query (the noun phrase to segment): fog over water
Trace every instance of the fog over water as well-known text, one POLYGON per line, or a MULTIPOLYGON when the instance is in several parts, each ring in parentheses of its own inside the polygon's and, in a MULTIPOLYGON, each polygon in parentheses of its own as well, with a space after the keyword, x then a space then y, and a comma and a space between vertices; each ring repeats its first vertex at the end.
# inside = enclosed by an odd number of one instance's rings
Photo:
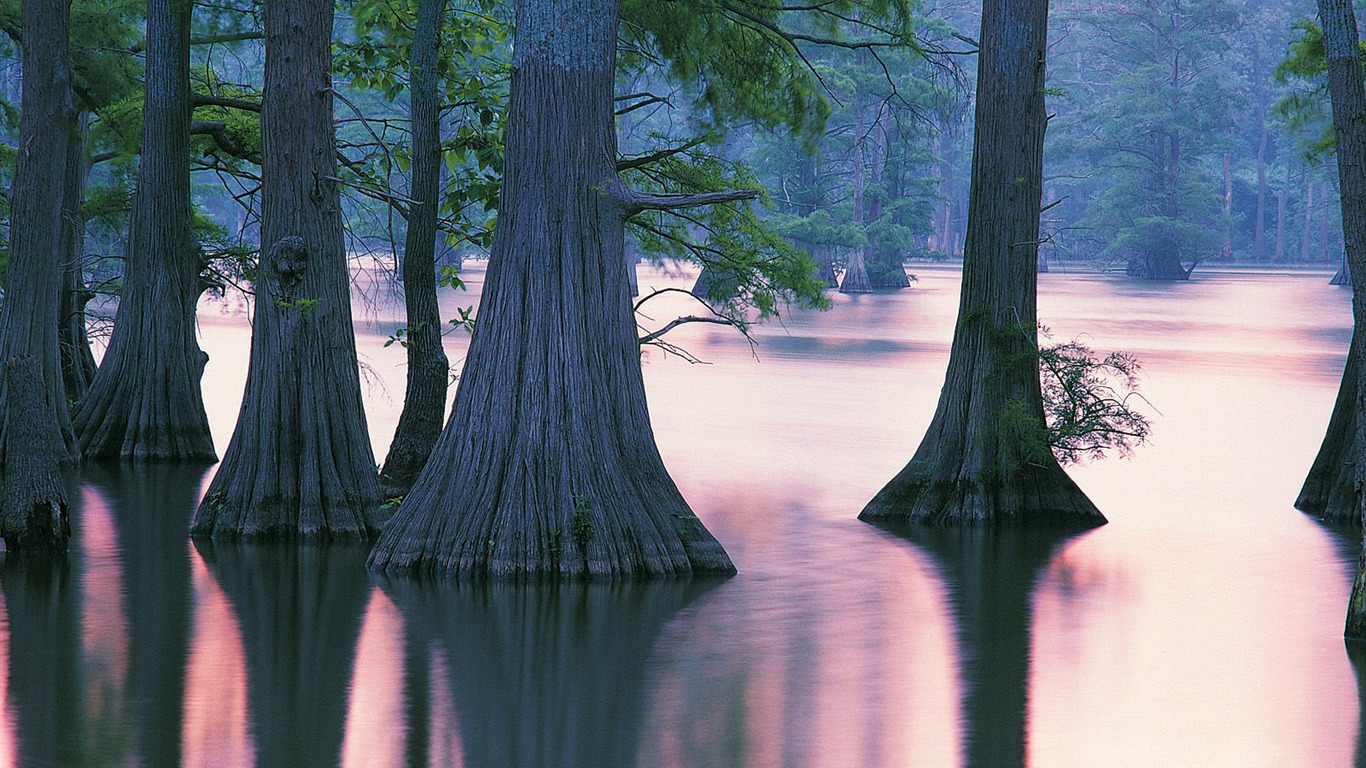
MULTIPOLYGON (((539 586, 433 583, 375 577, 363 570, 364 546, 277 548, 188 542, 187 521, 212 469, 85 466, 73 478, 75 542, 64 567, 7 562, 1 572, 0 765, 350 766, 1048 766, 1336 767, 1354 764, 1360 738, 1358 680, 1340 635, 1357 545, 1354 533, 1327 529, 1291 507, 1324 433, 1350 338, 1350 292, 1328 285, 1328 271, 1196 271, 1189 283, 1157 285, 1089 271, 1040 275, 1039 316, 1057 341, 1077 337, 1100 352, 1126 350, 1142 361, 1153 439, 1132 456, 1069 469, 1111 523, 1075 537, 874 527, 854 519, 864 503, 909 460, 935 410, 958 301, 958 271, 919 265, 909 290, 834 299, 830 312, 799 312, 755 328, 755 349, 733 330, 697 324, 668 337, 708 363, 695 366, 650 348, 643 363, 655 433, 666 465, 694 510, 732 555, 740 575, 725 581, 539 586)), ((240 303, 201 305, 207 405, 220 456, 231 435, 249 354, 249 327, 240 303)), ((371 437, 381 461, 402 406, 403 348, 383 345, 403 314, 393 298, 356 305, 371 437)), ((690 274, 642 268, 641 288, 689 285, 690 274)), ((662 298, 646 310, 659 325, 694 308, 662 298)), ((443 317, 476 299, 443 291, 443 317)), ((467 336, 447 337, 452 362, 462 360, 467 336)), ((477 292, 483 265, 464 275, 477 292)))

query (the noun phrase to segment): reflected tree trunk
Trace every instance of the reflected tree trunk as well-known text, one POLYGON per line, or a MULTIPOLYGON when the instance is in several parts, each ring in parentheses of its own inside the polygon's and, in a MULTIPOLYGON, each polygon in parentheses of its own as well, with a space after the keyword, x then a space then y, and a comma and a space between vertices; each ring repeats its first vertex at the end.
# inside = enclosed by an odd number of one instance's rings
POLYGON ((370 587, 363 565, 366 552, 363 545, 346 543, 295 545, 274 545, 198 540, 194 544, 213 577, 231 603, 241 631, 246 658, 249 707, 258 768, 318 768, 337 766, 340 762, 356 648, 370 587))
POLYGON ((132 738, 141 764, 149 766, 177 766, 183 762, 182 728, 192 609, 190 558, 185 533, 206 469, 203 464, 155 463, 143 465, 111 463, 90 465, 87 475, 112 508, 127 595, 129 714, 136 730, 132 738))
POLYGON ((81 642, 80 595, 75 569, 66 555, 50 559, 8 557, 0 566, 0 586, 3 590, 9 644, 7 713, 12 720, 17 744, 12 754, 17 766, 73 766, 89 764, 84 750, 86 692, 82 686, 84 661, 81 642))
POLYGON ((990 768, 1028 765, 1028 725, 1033 593, 1038 580, 1070 535, 1058 530, 1039 531, 1005 528, 945 528, 929 526, 899 526, 886 528, 930 553, 938 565, 947 604, 955 606, 959 672, 963 690, 963 752, 967 768, 990 768))
POLYGON ((649 661, 661 630, 682 610, 719 582, 712 580, 682 579, 641 584, 609 583, 532 584, 482 581, 441 584, 393 579, 384 588, 403 613, 406 631, 416 637, 432 638, 445 657, 455 712, 430 712, 430 720, 455 717, 462 740, 464 764, 470 768, 589 768, 637 765, 641 730, 647 709, 646 685, 650 677, 649 661))

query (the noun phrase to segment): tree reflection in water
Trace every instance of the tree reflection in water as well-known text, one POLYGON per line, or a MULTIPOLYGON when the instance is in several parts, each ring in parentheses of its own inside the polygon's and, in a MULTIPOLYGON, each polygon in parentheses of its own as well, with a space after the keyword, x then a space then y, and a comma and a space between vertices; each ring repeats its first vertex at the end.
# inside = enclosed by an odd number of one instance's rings
POLYGON ((882 524, 878 527, 908 540, 932 556, 938 567, 947 601, 953 604, 963 696, 962 715, 963 764, 969 768, 1004 768, 1027 765, 1027 746, 1032 605, 1034 587, 1061 545, 1079 533, 1076 529, 1003 527, 950 527, 882 524))
POLYGON ((126 618, 128 623, 127 696, 133 727, 133 745, 140 765, 171 766, 182 764, 182 717, 192 604, 189 544, 186 539, 190 511, 197 500, 207 465, 161 462, 136 465, 103 462, 90 464, 84 469, 85 478, 108 504, 121 564, 126 618))
POLYGON ((505 582, 443 583, 398 579, 386 580, 383 587, 404 614, 407 633, 407 681, 410 711, 408 765, 424 765, 458 757, 441 754, 440 732, 459 731, 463 764, 472 768, 609 768, 635 765, 646 705, 646 691, 653 674, 649 663, 658 635, 679 612, 721 581, 697 578, 639 583, 513 583, 505 582))
POLYGON ((85 763, 82 753, 86 716, 83 683, 79 587, 71 554, 42 557, 6 557, 0 572, 9 630, 8 699, 6 703, 17 744, 14 748, 15 766, 64 766, 85 763))
POLYGON ((306 544, 292 543, 273 545, 195 539, 194 545, 232 606, 241 630, 246 658, 249 709, 258 767, 304 768, 339 764, 358 635, 371 586, 364 564, 368 546, 362 543, 306 544))

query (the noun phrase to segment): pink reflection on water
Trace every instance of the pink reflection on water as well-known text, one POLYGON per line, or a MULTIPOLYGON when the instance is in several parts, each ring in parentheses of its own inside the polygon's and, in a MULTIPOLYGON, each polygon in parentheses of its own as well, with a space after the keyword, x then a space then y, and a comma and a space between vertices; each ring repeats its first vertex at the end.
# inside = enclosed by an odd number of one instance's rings
POLYGON ((390 599, 376 588, 370 597, 358 640, 342 752, 342 766, 361 768, 379 768, 403 765, 406 734, 404 695, 404 652, 401 633, 394 630, 402 624, 401 615, 390 599))
POLYGON ((127 692, 128 637, 121 555, 111 509, 106 499, 91 486, 81 487, 81 503, 77 522, 84 566, 79 572, 83 674, 86 702, 86 717, 100 726, 86 729, 89 754, 104 754, 111 748, 101 741, 109 729, 117 731, 128 729, 123 701, 127 692))
POLYGON ((195 612, 186 675, 185 709, 182 730, 184 763, 187 768, 234 768, 255 764, 256 750, 250 727, 246 668, 240 630, 228 599, 210 575, 200 555, 190 547, 195 612))

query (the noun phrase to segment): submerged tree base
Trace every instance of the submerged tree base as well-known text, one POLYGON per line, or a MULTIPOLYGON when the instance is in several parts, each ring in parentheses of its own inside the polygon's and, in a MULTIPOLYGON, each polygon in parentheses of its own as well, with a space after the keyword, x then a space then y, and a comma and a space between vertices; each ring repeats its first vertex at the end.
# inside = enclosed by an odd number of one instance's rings
POLYGON ((913 460, 874 497, 860 513, 859 519, 867 521, 898 521, 936 525, 1019 525, 1082 528, 1098 526, 1108 522, 1099 510, 1056 463, 1051 466, 1027 466, 992 482, 970 477, 941 478, 928 463, 913 460))
POLYGON ((1188 280, 1194 267, 1186 268, 1177 257, 1136 257, 1129 260, 1126 269, 1126 276, 1143 279, 1179 281, 1188 280))

